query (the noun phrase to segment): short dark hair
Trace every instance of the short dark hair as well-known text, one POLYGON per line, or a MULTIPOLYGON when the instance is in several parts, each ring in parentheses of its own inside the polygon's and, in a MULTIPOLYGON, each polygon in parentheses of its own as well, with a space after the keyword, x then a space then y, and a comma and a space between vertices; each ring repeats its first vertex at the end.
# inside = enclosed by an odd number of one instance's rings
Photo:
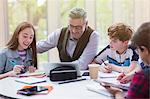
POLYGON ((133 44, 134 44, 138 47, 140 48, 142 46, 146 47, 150 53, 150 22, 146 22, 141 25, 133 36, 131 40, 133 44))

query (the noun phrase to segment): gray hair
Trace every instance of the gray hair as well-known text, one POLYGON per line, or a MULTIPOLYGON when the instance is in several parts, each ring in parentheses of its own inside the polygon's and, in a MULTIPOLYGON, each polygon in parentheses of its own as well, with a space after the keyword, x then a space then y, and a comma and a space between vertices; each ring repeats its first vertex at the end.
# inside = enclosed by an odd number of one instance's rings
POLYGON ((70 18, 74 19, 83 18, 83 20, 86 20, 87 18, 87 12, 83 11, 85 10, 81 8, 74 8, 70 11, 69 16, 70 18))

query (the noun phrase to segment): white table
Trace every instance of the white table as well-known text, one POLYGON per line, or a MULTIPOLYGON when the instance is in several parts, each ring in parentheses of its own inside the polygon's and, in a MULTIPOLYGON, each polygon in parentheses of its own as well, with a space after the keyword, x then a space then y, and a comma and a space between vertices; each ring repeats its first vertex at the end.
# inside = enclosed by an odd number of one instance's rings
POLYGON ((87 90, 87 87, 85 87, 89 84, 96 83, 89 79, 90 80, 87 80, 75 82, 63 84, 57 84, 50 81, 48 77, 46 78, 47 80, 47 82, 41 83, 37 85, 53 85, 53 90, 47 95, 41 95, 27 96, 16 94, 18 89, 21 89, 25 84, 20 83, 16 82, 14 77, 9 77, 1 80, 0 81, 0 94, 5 96, 14 98, 29 99, 110 99, 113 97, 108 97, 104 95, 100 94, 87 90))

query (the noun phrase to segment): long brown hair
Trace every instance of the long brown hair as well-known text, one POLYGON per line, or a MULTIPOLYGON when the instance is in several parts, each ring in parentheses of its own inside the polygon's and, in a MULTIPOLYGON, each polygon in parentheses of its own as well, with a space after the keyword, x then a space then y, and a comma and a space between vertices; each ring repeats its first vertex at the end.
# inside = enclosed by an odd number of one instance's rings
POLYGON ((8 41, 7 46, 9 49, 16 50, 17 50, 19 44, 18 39, 19 33, 23 30, 27 28, 32 28, 34 32, 34 36, 33 40, 30 46, 29 45, 29 49, 31 49, 32 53, 32 64, 35 65, 33 66, 37 68, 37 58, 36 43, 36 34, 35 33, 36 33, 34 28, 32 24, 28 22, 23 22, 19 24, 15 30, 13 35, 9 42, 8 41))

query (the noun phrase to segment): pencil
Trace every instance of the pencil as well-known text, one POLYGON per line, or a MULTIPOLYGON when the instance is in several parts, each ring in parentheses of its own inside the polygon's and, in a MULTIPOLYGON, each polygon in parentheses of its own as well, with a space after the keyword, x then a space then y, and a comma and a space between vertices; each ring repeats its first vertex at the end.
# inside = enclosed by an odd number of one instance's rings
POLYGON ((80 78, 82 79, 76 79, 65 81, 57 83, 59 84, 63 84, 67 83, 80 81, 85 80, 87 79, 83 78, 80 78))

